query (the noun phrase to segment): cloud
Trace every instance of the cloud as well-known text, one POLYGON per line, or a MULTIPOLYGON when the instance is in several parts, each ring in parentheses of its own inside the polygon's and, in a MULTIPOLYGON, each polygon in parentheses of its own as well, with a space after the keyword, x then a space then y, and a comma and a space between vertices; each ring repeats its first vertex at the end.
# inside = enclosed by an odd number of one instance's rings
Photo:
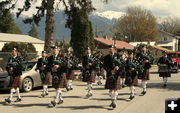
MULTIPOLYGON (((92 2, 94 6, 97 10, 99 12, 107 11, 110 10, 114 11, 125 12, 127 8, 127 7, 132 6, 140 6, 147 9, 152 11, 152 13, 156 16, 175 16, 180 17, 180 12, 179 14, 180 8, 180 0, 109 0, 109 3, 107 4, 103 3, 102 0, 91 0, 94 2, 92 2)), ((23 15, 30 16, 33 14, 37 13, 36 12, 35 6, 40 5, 42 0, 33 0, 37 2, 34 2, 32 7, 28 12, 24 12, 23 15)), ((16 6, 18 8, 22 8, 24 3, 23 0, 18 0, 18 2, 16 6)), ((5 0, 0 0, 0 1, 4 1, 5 0)), ((59 7, 62 8, 62 5, 59 7)), ((58 0, 57 0, 55 1, 60 1, 58 0)), ((15 12, 18 10, 14 11, 15 12)))
POLYGON ((149 10, 151 10, 154 15, 159 16, 176 16, 180 17, 180 12, 179 14, 180 8, 180 0, 110 0, 109 4, 104 4, 100 1, 102 0, 93 0, 93 3, 95 7, 97 10, 98 11, 114 10, 117 11, 126 11, 127 7, 132 6, 140 6, 149 10))

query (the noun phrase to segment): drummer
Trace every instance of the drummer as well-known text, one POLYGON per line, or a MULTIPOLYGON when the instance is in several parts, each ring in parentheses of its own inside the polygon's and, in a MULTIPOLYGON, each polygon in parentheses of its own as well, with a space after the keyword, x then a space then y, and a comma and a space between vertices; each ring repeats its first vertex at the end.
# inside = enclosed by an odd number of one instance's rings
POLYGON ((163 77, 163 83, 164 83, 163 87, 167 87, 168 76, 169 77, 171 77, 171 74, 170 70, 172 63, 171 59, 168 57, 166 52, 164 51, 162 52, 163 56, 161 57, 160 57, 157 63, 157 64, 159 67, 159 77, 163 77))

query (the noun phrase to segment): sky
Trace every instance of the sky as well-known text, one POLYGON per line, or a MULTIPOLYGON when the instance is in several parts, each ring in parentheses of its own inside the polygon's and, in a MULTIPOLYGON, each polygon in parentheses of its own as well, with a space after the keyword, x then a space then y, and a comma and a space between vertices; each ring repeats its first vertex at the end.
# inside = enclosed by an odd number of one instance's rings
POLYGON ((96 9, 101 12, 101 11, 105 11, 109 10, 125 12, 127 8, 127 7, 132 6, 139 6, 146 9, 151 10, 154 15, 157 16, 176 16, 180 17, 180 0, 109 0, 111 1, 107 4, 104 4, 100 1, 102 0, 93 0, 93 3, 96 9))
MULTIPOLYGON (((146 9, 151 10, 154 15, 159 17, 164 16, 173 16, 180 17, 180 0, 109 0, 109 3, 107 4, 103 3, 102 0, 92 0, 93 2, 94 7, 98 10, 95 10, 98 12, 109 11, 109 10, 121 12, 125 12, 127 8, 127 7, 132 6, 139 6, 146 9)), ((19 0, 20 2, 17 3, 17 7, 22 7, 23 2, 22 1, 23 0, 19 0)), ((28 15, 36 11, 34 10, 32 10, 27 13, 24 14, 28 14, 28 15)), ((40 4, 41 0, 35 0, 38 2, 35 4, 40 4)), ((0 1, 4 1, 2 0, 0 0, 0 1)))

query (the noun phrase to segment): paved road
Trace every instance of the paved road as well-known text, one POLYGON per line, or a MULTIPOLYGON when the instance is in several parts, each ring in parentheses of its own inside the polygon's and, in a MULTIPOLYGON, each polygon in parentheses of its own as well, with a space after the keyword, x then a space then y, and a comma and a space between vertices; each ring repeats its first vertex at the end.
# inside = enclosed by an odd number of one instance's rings
POLYGON ((85 91, 86 87, 85 83, 77 81, 74 82, 74 90, 67 93, 65 89, 63 93, 64 101, 63 105, 59 105, 54 108, 49 108, 48 105, 52 99, 55 94, 54 89, 52 88, 50 89, 50 93, 48 97, 44 98, 38 98, 41 93, 41 89, 36 89, 29 93, 22 93, 23 102, 19 103, 14 103, 11 105, 4 105, 4 101, 3 103, 4 98, 8 97, 10 95, 9 94, 5 92, 1 92, 0 95, 0 113, 59 113, 113 113, 134 113, 132 112, 141 113, 164 113, 165 105, 165 98, 180 98, 180 72, 172 75, 173 76, 169 79, 169 83, 167 88, 162 88, 162 82, 161 78, 159 78, 157 73, 153 73, 158 70, 154 67, 151 71, 151 79, 148 84, 148 93, 144 96, 140 96, 140 92, 143 90, 139 87, 136 88, 136 96, 134 100, 130 101, 128 101, 129 95, 129 88, 127 87, 119 91, 119 96, 117 108, 113 110, 108 107, 110 103, 110 99, 108 95, 108 91, 104 89, 104 86, 98 86, 95 84, 93 89, 94 96, 88 99, 85 99, 86 89, 85 91))

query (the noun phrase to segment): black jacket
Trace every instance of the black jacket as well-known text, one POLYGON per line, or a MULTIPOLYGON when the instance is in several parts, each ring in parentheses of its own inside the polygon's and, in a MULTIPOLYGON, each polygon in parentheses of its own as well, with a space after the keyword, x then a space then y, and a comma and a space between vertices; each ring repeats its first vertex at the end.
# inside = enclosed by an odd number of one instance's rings
POLYGON ((58 61, 62 63, 58 64, 59 66, 60 64, 60 68, 57 69, 58 72, 66 72, 67 70, 67 63, 62 55, 58 54, 56 58, 56 59, 55 58, 53 55, 52 55, 47 58, 48 64, 47 62, 46 69, 45 68, 46 72, 50 72, 53 70, 51 70, 54 65, 55 65, 54 62, 55 60, 58 61))
POLYGON ((11 57, 8 59, 8 63, 7 64, 6 69, 9 75, 15 76, 19 76, 22 75, 22 58, 19 56, 14 57, 16 58, 11 57), (9 70, 12 66, 13 70, 13 74, 10 73, 9 70))
POLYGON ((106 71, 110 71, 114 69, 114 63, 113 62, 114 58, 119 59, 119 55, 118 54, 114 54, 113 56, 110 54, 109 54, 104 57, 104 61, 103 66, 106 71))
POLYGON ((168 65, 168 69, 169 68, 172 66, 172 62, 170 58, 168 57, 163 56, 161 57, 160 57, 157 63, 158 64, 164 64, 168 65))
POLYGON ((42 71, 40 68, 44 65, 47 65, 47 58, 49 57, 43 57, 45 58, 42 57, 38 59, 36 69, 40 69, 39 70, 42 71))

